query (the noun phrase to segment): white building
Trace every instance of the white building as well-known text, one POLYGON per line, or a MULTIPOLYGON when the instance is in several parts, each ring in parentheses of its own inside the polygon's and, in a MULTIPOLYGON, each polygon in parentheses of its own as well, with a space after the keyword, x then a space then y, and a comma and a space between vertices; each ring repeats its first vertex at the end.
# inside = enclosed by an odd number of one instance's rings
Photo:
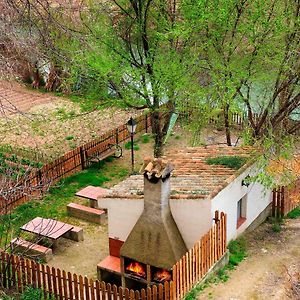
MULTIPOLYGON (((253 162, 249 162, 237 170, 221 165, 208 165, 205 159, 226 156, 250 157, 251 148, 215 147, 194 147, 174 151, 166 156, 167 160, 171 161, 174 166, 171 178, 171 190, 170 205, 172 214, 179 230, 188 249, 192 247, 212 226, 215 210, 221 211, 227 214, 227 241, 234 239, 248 228, 259 224, 265 219, 269 212, 272 200, 271 191, 267 191, 258 183, 249 183, 242 181, 254 171, 253 162)), ((108 226, 111 256, 119 256, 120 247, 126 239, 143 211, 143 175, 134 175, 112 188, 104 198, 98 199, 98 206, 108 210, 108 226)))

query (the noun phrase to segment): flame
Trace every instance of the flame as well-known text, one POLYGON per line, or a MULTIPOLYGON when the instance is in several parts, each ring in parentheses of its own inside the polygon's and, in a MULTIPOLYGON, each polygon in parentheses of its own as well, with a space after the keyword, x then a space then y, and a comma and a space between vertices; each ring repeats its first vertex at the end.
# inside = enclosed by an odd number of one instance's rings
POLYGON ((172 280, 171 279, 171 274, 168 270, 162 269, 158 271, 157 271, 154 276, 154 280, 157 281, 161 282, 166 281, 172 280))
POLYGON ((136 262, 131 262, 126 268, 126 270, 134 273, 137 275, 138 275, 142 277, 146 277, 146 273, 143 266, 140 263, 136 262))

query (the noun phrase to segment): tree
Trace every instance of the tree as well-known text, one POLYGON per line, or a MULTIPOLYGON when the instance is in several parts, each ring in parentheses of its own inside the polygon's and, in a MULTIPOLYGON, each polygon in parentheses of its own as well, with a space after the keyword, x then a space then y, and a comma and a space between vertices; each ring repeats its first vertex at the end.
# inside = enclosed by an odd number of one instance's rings
POLYGON ((231 146, 230 127, 230 112, 237 110, 246 113, 251 131, 252 142, 272 137, 277 137, 277 145, 280 145, 280 140, 287 135, 294 134, 300 127, 299 119, 291 120, 292 114, 296 112, 300 105, 300 99, 298 87, 299 77, 298 49, 299 45, 299 0, 288 1, 228 0, 222 2, 201 0, 196 2, 187 0, 183 2, 186 30, 191 37, 190 43, 199 62, 198 66, 204 76, 208 77, 209 83, 204 87, 210 100, 223 110, 227 144, 231 146))
MULTIPOLYGON (((152 129, 155 140, 154 156, 162 156, 163 139, 166 134, 171 116, 175 109, 176 103, 182 98, 188 82, 187 67, 184 62, 189 58, 184 45, 184 39, 177 30, 178 7, 176 1, 155 0, 141 1, 115 0, 108 4, 102 5, 95 3, 85 12, 81 14, 82 27, 75 26, 72 31, 77 33, 77 39, 73 45, 77 51, 71 60, 74 62, 73 67, 78 65, 76 73, 82 74, 83 67, 91 72, 86 77, 92 73, 93 77, 101 80, 105 90, 109 87, 110 94, 119 99, 128 106, 138 109, 148 108, 152 115, 152 129), (83 51, 78 51, 78 49, 83 47, 83 51)), ((70 52, 74 53, 72 46, 70 52)))
MULTIPOLYGON (((186 95, 190 75, 188 63, 189 57, 185 47, 185 37, 181 35, 178 25, 179 15, 179 4, 174 0, 152 0, 142 1, 114 0, 109 3, 91 1, 80 9, 76 9, 69 17, 64 14, 65 8, 61 9, 45 0, 37 3, 22 2, 22 19, 27 18, 26 23, 35 28, 35 33, 43 45, 44 50, 69 76, 68 82, 74 90, 93 86, 93 90, 102 97, 119 99, 127 106, 139 109, 148 108, 152 114, 152 129, 155 140, 154 155, 159 157, 162 153, 163 140, 168 128, 171 115, 177 102, 186 95)), ((17 3, 12 0, 9 3, 17 3)))

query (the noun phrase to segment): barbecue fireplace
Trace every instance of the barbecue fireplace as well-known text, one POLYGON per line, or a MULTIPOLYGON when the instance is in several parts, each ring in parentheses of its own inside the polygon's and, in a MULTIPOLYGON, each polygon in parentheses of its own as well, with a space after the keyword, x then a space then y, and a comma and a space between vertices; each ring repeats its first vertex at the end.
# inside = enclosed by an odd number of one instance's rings
POLYGON ((121 269, 122 285, 131 288, 135 281, 145 285, 161 283, 172 280, 172 266, 188 251, 171 213, 169 202, 170 194, 170 177, 173 167, 168 163, 160 159, 153 159, 155 160, 146 159, 141 171, 144 176, 144 210, 120 250, 121 260, 121 269))

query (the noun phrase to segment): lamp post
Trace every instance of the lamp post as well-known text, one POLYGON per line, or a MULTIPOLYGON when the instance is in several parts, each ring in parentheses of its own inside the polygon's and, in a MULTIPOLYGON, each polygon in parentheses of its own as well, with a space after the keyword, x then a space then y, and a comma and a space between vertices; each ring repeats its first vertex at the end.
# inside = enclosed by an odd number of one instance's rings
POLYGON ((130 133, 131 139, 131 157, 132 171, 132 175, 134 172, 134 135, 136 130, 137 124, 137 122, 131 117, 127 123, 126 125, 127 127, 128 132, 130 133))

